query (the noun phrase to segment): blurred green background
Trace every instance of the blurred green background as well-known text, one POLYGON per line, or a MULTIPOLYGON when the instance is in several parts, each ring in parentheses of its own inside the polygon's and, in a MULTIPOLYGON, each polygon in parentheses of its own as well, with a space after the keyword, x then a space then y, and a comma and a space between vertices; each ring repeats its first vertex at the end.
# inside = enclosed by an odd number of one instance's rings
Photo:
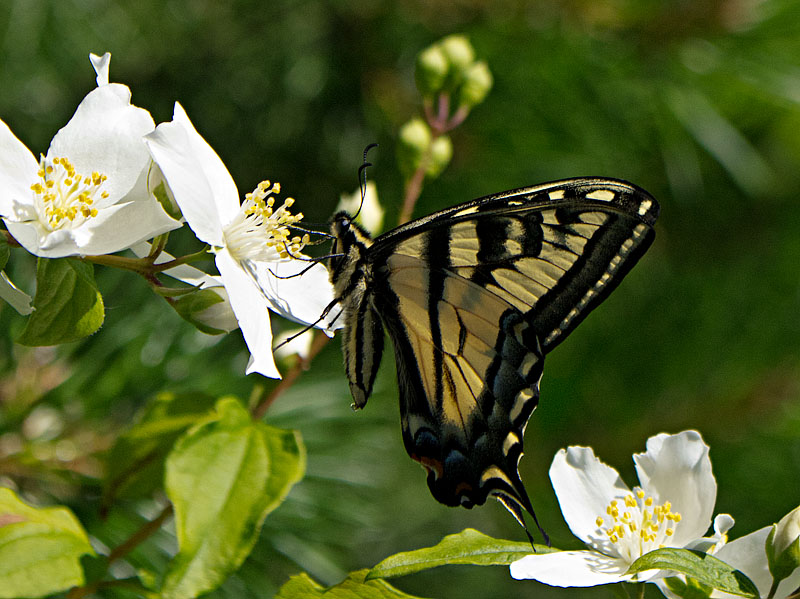
MULTIPOLYGON (((353 192, 364 145, 379 142, 372 171, 391 227, 396 221, 403 190, 392 151, 398 128, 419 109, 412 70, 417 52, 446 34, 466 33, 496 78, 490 95, 454 134, 454 161, 439 179, 423 189, 417 216, 493 192, 565 177, 596 174, 628 179, 649 190, 663 205, 655 244, 618 290, 548 358, 539 406, 527 429, 521 472, 541 522, 559 548, 579 548, 562 519, 546 473, 555 451, 570 444, 589 445, 635 485, 631 458, 652 434, 697 428, 708 442, 718 486, 717 510, 735 516, 734 538, 774 522, 800 502, 800 193, 800 4, 796 0, 428 1, 289 2, 185 0, 124 2, 5 0, 0 4, 0 116, 35 153, 42 152, 95 82, 87 53, 112 51, 111 80, 131 86, 134 103, 150 110, 157 122, 169 120, 177 99, 228 166, 243 194, 265 178, 279 180, 311 222, 325 222, 343 192, 353 192)), ((102 533, 98 505, 104 453, 141 406, 160 389, 247 398, 255 386, 275 383, 243 372, 248 357, 239 333, 213 338, 193 330, 131 274, 96 269, 108 312, 105 327, 91 338, 65 347, 32 349, 12 344, 24 321, 6 305, 0 306, 0 484, 14 486, 41 503, 67 503, 102 545, 117 545, 156 510, 149 502, 123 504, 109 514, 102 533)), ((266 415, 270 423, 301 430, 308 449, 308 475, 268 519, 252 557, 213 597, 270 597, 290 574, 305 570, 325 585, 337 582, 350 570, 371 566, 391 553, 425 546, 470 525, 494 536, 523 540, 522 532, 499 504, 468 510, 441 507, 428 493, 424 474, 402 449, 392 357, 385 358, 372 400, 364 411, 353 414, 337 341, 328 345, 309 371, 266 415)), ((608 589, 564 590, 510 579, 507 568, 451 567, 393 581, 405 591, 427 597, 610 597, 608 589)), ((136 568, 160 570, 176 544, 165 531, 135 551, 115 574, 131 576, 136 568)), ((8 268, 13 280, 29 285, 33 264, 17 249, 8 268)), ((174 252, 198 247, 184 230, 169 241, 174 252)))

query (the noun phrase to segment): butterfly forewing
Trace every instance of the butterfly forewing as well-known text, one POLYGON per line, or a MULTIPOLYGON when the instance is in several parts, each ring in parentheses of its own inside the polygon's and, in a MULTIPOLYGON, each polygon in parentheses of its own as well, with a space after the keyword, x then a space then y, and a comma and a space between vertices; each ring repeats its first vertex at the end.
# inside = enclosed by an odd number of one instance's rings
POLYGON ((337 215, 333 226, 339 262, 331 277, 345 312, 345 362, 357 406, 366 403, 380 356, 379 318, 389 333, 396 355, 404 442, 410 455, 428 469, 428 483, 435 498, 444 504, 468 506, 484 503, 488 495, 495 495, 521 520, 520 507, 534 513, 517 470, 525 425, 538 400, 544 355, 563 340, 576 325, 611 292, 651 243, 659 206, 646 192, 630 184, 610 179, 575 179, 502 193, 451 208, 399 227, 372 242, 343 215, 337 215))

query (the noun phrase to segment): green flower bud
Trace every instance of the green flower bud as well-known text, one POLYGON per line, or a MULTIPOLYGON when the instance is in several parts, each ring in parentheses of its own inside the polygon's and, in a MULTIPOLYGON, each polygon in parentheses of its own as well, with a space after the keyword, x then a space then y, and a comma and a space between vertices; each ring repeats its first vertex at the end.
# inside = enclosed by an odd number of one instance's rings
POLYGON ((422 95, 426 97, 433 96, 441 90, 447 76, 449 68, 449 61, 442 48, 439 44, 435 44, 424 50, 417 56, 415 76, 417 87, 422 95))
POLYGON ((493 85, 493 78, 487 63, 484 60, 473 64, 466 72, 458 94, 459 105, 471 108, 483 101, 493 85))
POLYGON ((779 582, 793 573, 800 565, 800 505, 775 524, 767 539, 766 547, 769 569, 775 581, 779 582))
POLYGON ((451 71, 460 79, 462 73, 468 69, 474 61, 475 57, 474 49, 466 37, 462 35, 451 35, 446 37, 440 42, 442 50, 450 64, 451 71))
POLYGON ((448 136, 441 136, 432 141, 431 150, 429 161, 426 170, 426 176, 432 178, 438 176, 448 165, 452 158, 453 152, 452 142, 448 136))
POLYGON ((397 153, 398 164, 404 177, 409 178, 420 166, 431 144, 431 132, 427 124, 421 118, 414 118, 408 122, 400 129, 398 142, 397 153))

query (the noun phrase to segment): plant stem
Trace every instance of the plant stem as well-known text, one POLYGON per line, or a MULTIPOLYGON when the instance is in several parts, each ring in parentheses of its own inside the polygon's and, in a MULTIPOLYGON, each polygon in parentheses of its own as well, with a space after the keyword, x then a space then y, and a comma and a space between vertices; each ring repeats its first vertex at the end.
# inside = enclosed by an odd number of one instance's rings
POLYGON ((173 514, 173 505, 169 503, 156 518, 143 524, 141 528, 135 532, 125 541, 112 550, 108 557, 108 564, 110 564, 126 555, 142 542, 158 530, 167 518, 173 514))
MULTIPOLYGON (((111 564, 120 559, 129 553, 136 547, 158 530, 167 518, 172 515, 173 511, 172 504, 168 504, 153 520, 146 522, 126 540, 121 544, 116 547, 109 553, 106 563, 106 571, 111 564)), ((79 599, 94 594, 100 587, 116 585, 118 581, 110 581, 94 580, 96 581, 80 587, 75 587, 69 591, 67 595, 68 599, 79 599)))
POLYGON ((315 332, 311 347, 307 357, 298 361, 282 379, 267 397, 256 405, 251 411, 252 415, 254 419, 260 420, 275 400, 293 385, 302 372, 308 369, 312 360, 322 349, 328 343, 329 339, 325 334, 315 332))

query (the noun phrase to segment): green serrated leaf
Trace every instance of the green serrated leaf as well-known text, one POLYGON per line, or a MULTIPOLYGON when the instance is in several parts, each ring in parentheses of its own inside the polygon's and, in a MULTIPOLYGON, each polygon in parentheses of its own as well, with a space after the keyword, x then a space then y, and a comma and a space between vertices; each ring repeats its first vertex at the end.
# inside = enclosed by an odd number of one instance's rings
POLYGON ((109 455, 102 503, 105 509, 118 497, 132 498, 144 496, 163 485, 165 459, 179 437, 202 419, 207 418, 216 400, 211 396, 198 393, 175 394, 162 392, 151 399, 136 419, 136 424, 118 438, 109 455))
POLYGON ((698 551, 676 548, 663 548, 646 553, 631 564, 627 574, 633 574, 653 569, 676 571, 696 580, 701 584, 729 593, 746 597, 759 597, 758 590, 752 581, 742 572, 711 555, 698 551))
POLYGON ((104 309, 102 297, 95 283, 92 265, 72 258, 53 259, 39 258, 37 262, 37 290, 33 302, 34 310, 17 342, 24 345, 35 346, 55 345, 77 340, 92 334, 100 328, 104 319, 104 309))
POLYGON ((94 553, 84 529, 72 513, 66 507, 34 508, 24 503, 9 489, 0 487, 0 598, 41 597, 84 584, 84 575, 79 559, 81 555, 94 553))
POLYGON ((164 599, 190 598, 214 589, 240 566, 252 549, 267 514, 279 505, 291 487, 304 474, 305 456, 298 435, 290 431, 283 431, 253 420, 245 408, 236 399, 224 398, 217 402, 214 415, 191 429, 176 444, 166 461, 165 488, 174 508, 179 551, 170 564, 161 591, 164 599))
POLYGON ((416 597, 405 593, 393 587, 383 580, 367 580, 367 569, 350 573, 346 579, 339 584, 326 588, 320 585, 304 573, 291 577, 289 581, 284 584, 275 596, 275 599, 333 599, 419 599, 416 597))
MULTIPOLYGON (((368 572, 368 579, 397 577, 440 566, 455 564, 480 565, 507 565, 533 552, 530 543, 503 540, 490 537, 476 530, 468 528, 459 533, 446 536, 436 546, 396 554, 385 559, 368 572)), ((557 550, 545 546, 537 545, 536 552, 547 553, 557 550)))

